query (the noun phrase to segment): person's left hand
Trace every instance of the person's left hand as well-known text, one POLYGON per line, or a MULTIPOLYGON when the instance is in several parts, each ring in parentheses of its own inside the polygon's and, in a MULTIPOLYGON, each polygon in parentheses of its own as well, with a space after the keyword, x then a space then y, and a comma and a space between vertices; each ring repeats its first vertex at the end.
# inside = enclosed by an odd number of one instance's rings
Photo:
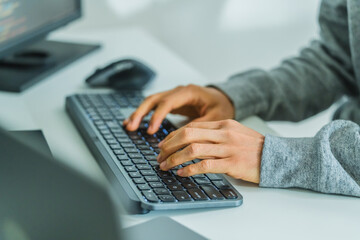
POLYGON ((158 161, 162 170, 166 171, 178 165, 194 159, 203 159, 200 162, 186 166, 178 170, 177 175, 185 177, 205 173, 224 173, 232 177, 255 183, 260 183, 260 168, 262 151, 265 137, 261 134, 240 124, 234 120, 221 120, 223 121, 205 122, 193 122, 169 134, 159 145, 161 151, 158 157, 158 161))

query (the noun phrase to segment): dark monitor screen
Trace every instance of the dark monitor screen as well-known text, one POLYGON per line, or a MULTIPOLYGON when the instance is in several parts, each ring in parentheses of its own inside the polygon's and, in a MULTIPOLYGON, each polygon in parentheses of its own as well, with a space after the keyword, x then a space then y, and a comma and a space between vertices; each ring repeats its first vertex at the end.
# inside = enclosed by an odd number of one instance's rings
POLYGON ((25 44, 44 36, 51 31, 62 26, 75 19, 80 17, 81 13, 80 8, 80 0, 0 0, 0 57, 11 53, 25 44))

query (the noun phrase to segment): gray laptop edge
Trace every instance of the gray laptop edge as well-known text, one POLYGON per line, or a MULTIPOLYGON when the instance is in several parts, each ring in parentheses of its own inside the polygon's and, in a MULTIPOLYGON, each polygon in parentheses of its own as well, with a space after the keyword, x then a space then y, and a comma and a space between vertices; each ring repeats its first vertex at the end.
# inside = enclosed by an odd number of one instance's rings
POLYGON ((57 240, 70 239, 83 240, 87 239, 92 240, 106 239, 111 240, 122 239, 118 213, 107 187, 88 178, 80 173, 34 149, 0 129, 0 240, 57 240))

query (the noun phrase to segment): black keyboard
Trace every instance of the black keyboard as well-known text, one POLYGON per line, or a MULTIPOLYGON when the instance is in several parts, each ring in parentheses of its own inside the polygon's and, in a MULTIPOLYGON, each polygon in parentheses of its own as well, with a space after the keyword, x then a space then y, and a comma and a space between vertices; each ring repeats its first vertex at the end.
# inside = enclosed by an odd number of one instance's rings
POLYGON ((220 174, 202 174, 189 177, 183 177, 177 176, 176 171, 180 168, 202 160, 196 159, 176 167, 168 171, 161 171, 156 158, 160 151, 157 144, 176 128, 166 118, 162 124, 159 131, 152 136, 146 133, 150 116, 145 117, 137 131, 130 132, 123 128, 122 121, 136 109, 143 99, 141 92, 132 91, 130 92, 120 92, 108 94, 80 94, 67 97, 66 102, 67 110, 99 164, 118 194, 127 210, 132 213, 144 213, 150 210, 183 209, 217 207, 232 207, 241 205, 243 196, 220 174))

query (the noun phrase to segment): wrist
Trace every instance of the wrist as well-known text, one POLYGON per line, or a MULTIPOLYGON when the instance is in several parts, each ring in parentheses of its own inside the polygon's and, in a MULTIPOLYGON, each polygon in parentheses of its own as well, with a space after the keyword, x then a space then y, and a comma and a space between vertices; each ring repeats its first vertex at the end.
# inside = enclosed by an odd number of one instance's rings
POLYGON ((235 117, 235 109, 233 101, 231 99, 226 93, 219 89, 213 86, 207 86, 208 91, 210 92, 217 101, 217 103, 221 105, 221 109, 224 110, 226 110, 227 114, 226 114, 228 119, 234 119, 235 117))

